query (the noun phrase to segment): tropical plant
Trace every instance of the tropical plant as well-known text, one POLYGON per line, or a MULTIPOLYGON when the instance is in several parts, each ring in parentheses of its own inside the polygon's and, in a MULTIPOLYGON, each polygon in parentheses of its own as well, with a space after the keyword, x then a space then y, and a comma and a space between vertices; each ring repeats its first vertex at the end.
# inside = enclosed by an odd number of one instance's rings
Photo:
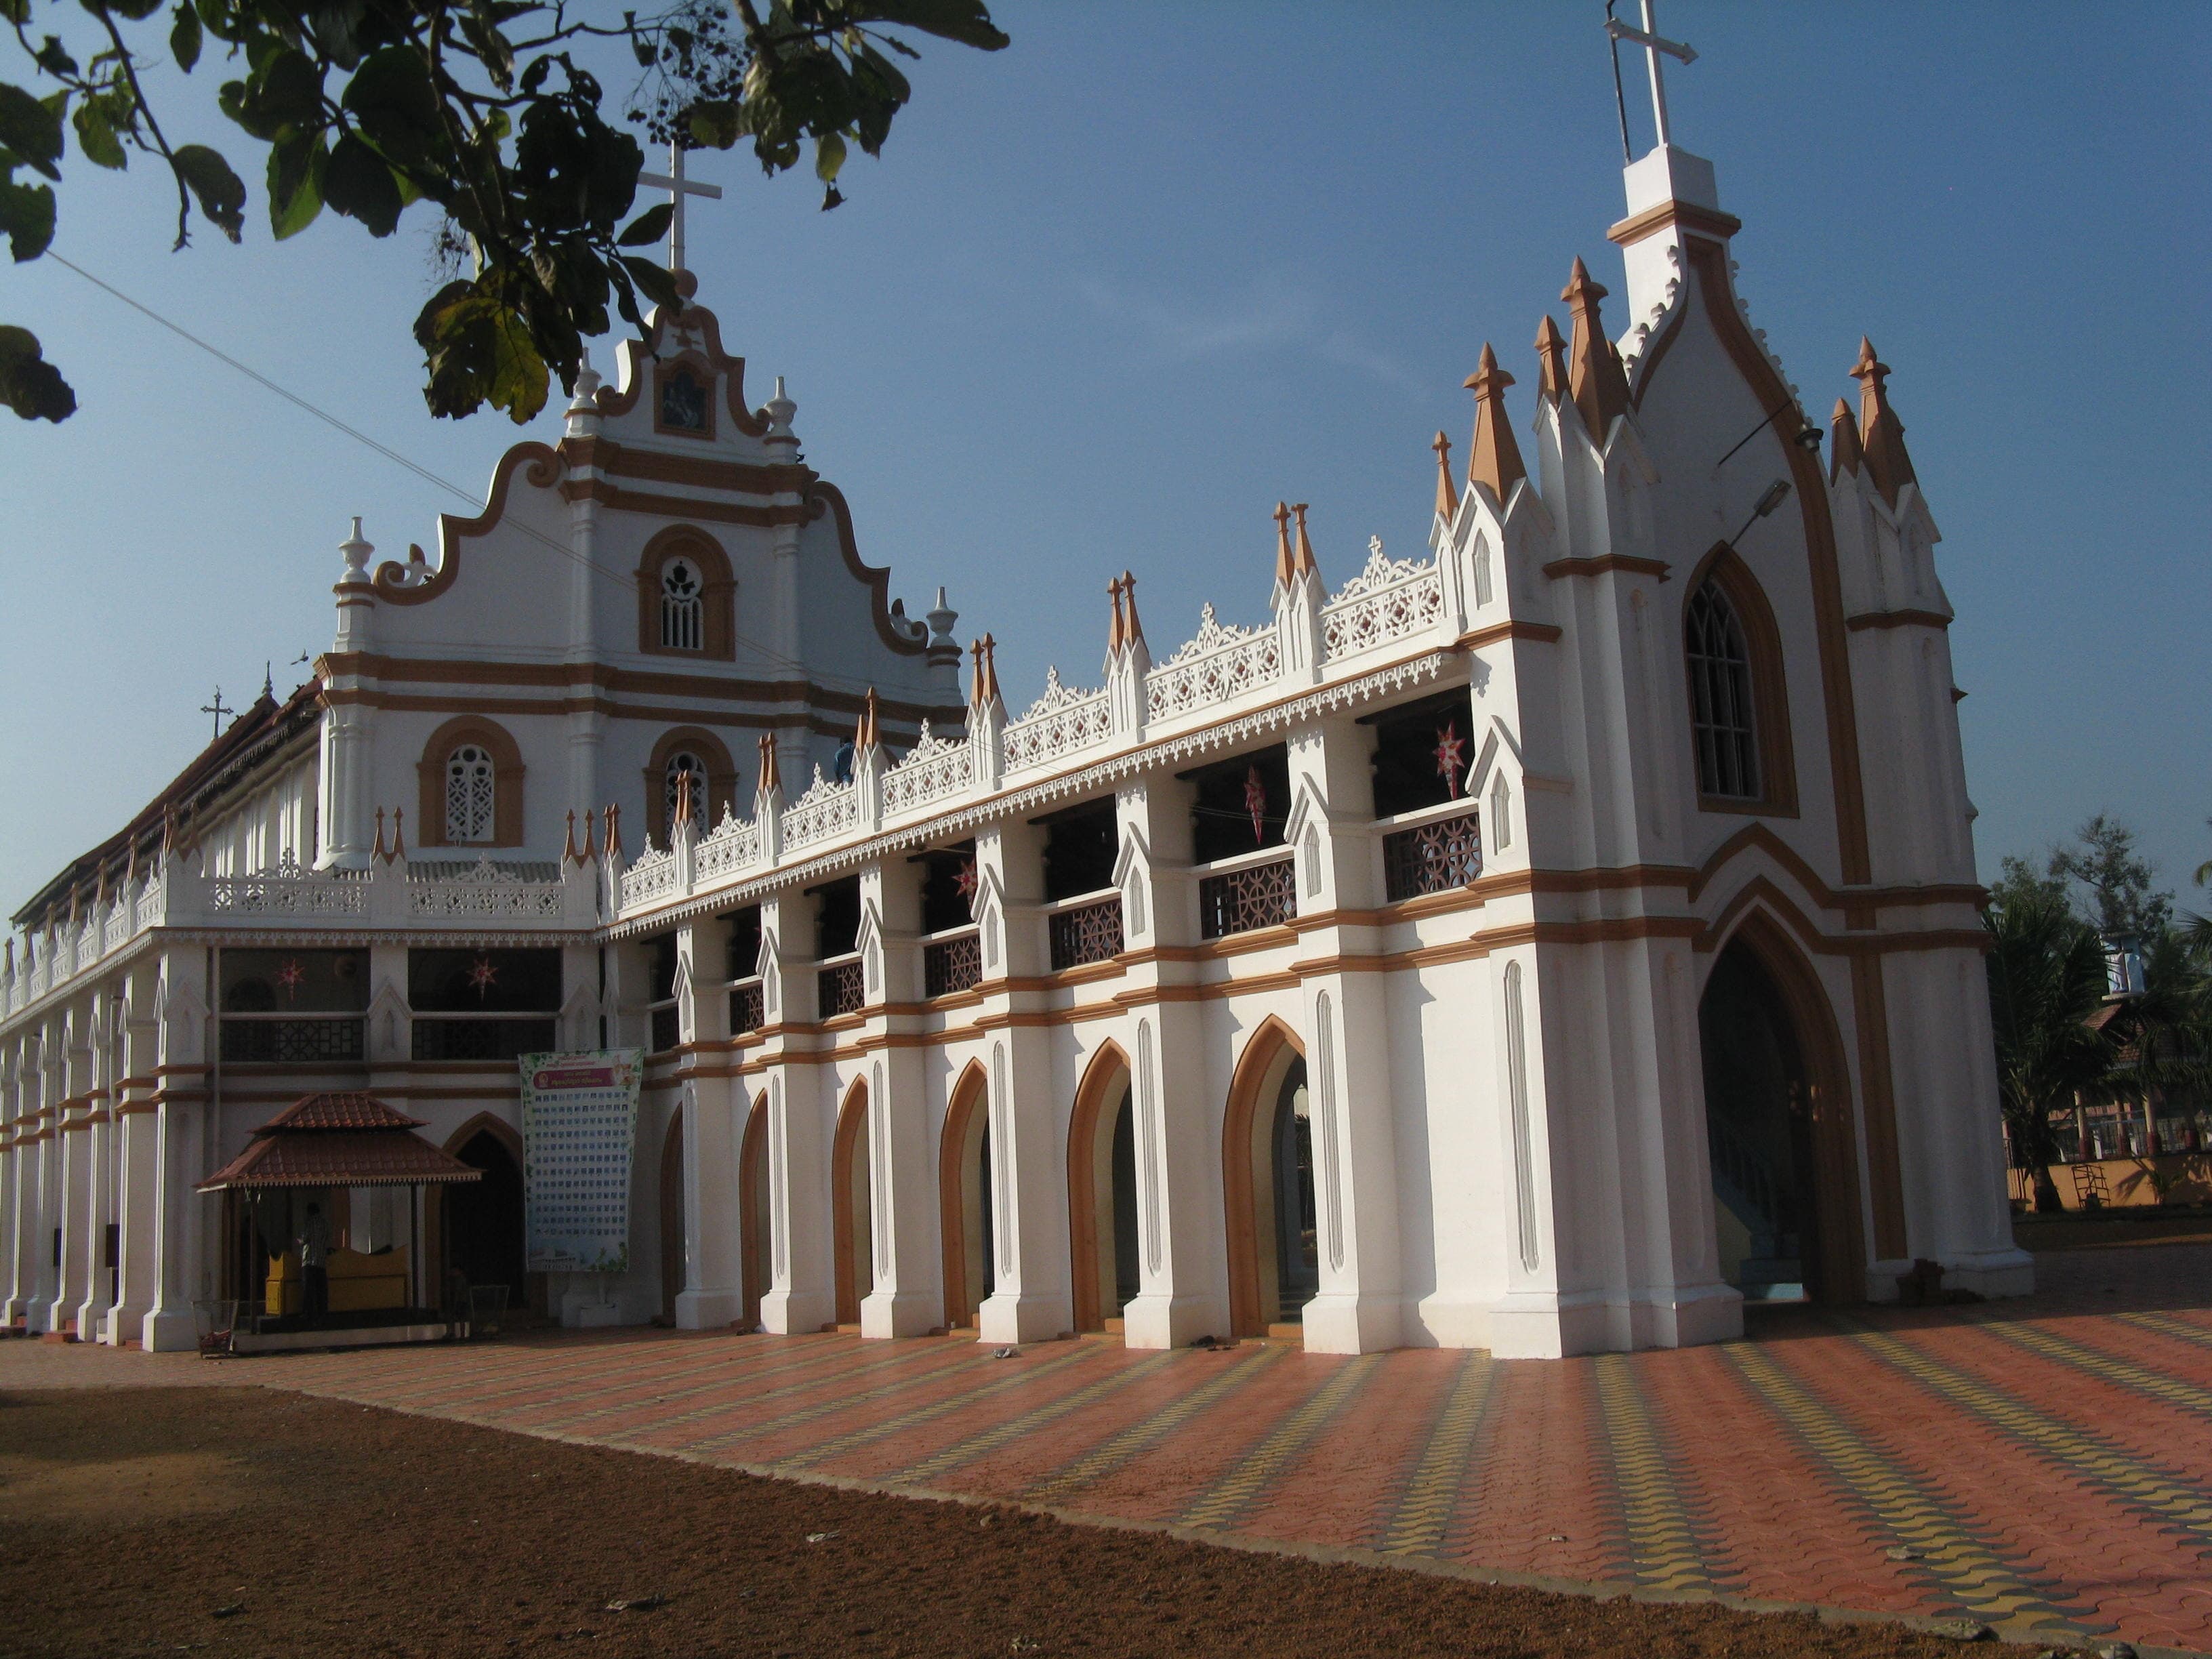
MULTIPOLYGON (((327 207, 383 238, 418 201, 447 216, 441 237, 455 271, 422 308, 413 329, 426 359, 425 398, 435 415, 459 417, 490 403, 524 422, 544 405, 550 372, 571 387, 586 339, 610 327, 608 305, 637 325, 640 296, 663 304, 675 297, 672 274, 638 252, 665 232, 667 204, 631 216, 643 152, 635 137, 602 115, 603 86, 586 61, 627 46, 641 75, 626 116, 665 143, 726 149, 746 138, 769 174, 795 167, 810 143, 828 209, 850 146, 877 155, 912 88, 892 58, 919 56, 892 28, 992 51, 1009 44, 979 0, 684 0, 656 15, 570 16, 569 0, 176 0, 162 38, 161 0, 0 0, 0 11, 45 94, 0 80, 0 228, 17 263, 40 258, 53 241, 67 137, 92 165, 122 169, 133 152, 158 159, 176 183, 176 247, 186 245, 195 215, 237 243, 246 227, 249 188, 215 148, 172 142, 147 93, 161 56, 190 76, 211 38, 236 69, 215 100, 222 114, 266 151, 267 222, 278 241, 298 234, 327 207)), ((29 330, 0 324, 0 399, 22 417, 61 421, 75 410, 75 393, 29 330)))
POLYGON ((2106 981, 2103 951, 2096 931, 2075 914, 2062 890, 2029 876, 2024 883, 1999 885, 1984 919, 1991 939, 1987 965, 2002 1106, 2014 1167, 2031 1173, 2038 1211, 2057 1210, 2062 1205, 2048 1167, 2059 1158, 2051 1114, 2073 1103, 2079 1092, 2099 1089, 2113 1063, 2116 1045, 2106 1031, 2089 1024, 2103 1002, 2106 981))

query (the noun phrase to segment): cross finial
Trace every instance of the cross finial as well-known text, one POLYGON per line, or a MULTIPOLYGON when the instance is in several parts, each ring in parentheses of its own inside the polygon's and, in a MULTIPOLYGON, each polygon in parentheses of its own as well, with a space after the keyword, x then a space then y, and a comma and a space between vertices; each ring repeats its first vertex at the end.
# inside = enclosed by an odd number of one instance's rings
POLYGON ((1608 0, 1606 30, 1615 52, 1616 98, 1620 104, 1625 157, 1631 159, 1624 100, 1620 86, 1617 46, 1624 39, 1645 49, 1654 113, 1656 146, 1663 149, 1671 144, 1671 137, 1660 58, 1662 53, 1674 57, 1686 65, 1696 60, 1697 53, 1686 44, 1665 39, 1656 33, 1654 0, 1640 0, 1642 28, 1636 28, 1611 15, 1613 0, 1608 0))
POLYGON ((218 686, 210 705, 203 705, 199 712, 211 714, 214 720, 213 736, 219 738, 222 733, 223 717, 227 714, 234 714, 238 711, 223 704, 220 690, 218 686))
POLYGON ((684 149, 678 142, 670 142, 670 173, 641 172, 637 178, 640 185, 671 191, 673 208, 670 228, 669 269, 673 273, 685 270, 685 198, 688 194, 718 201, 722 196, 721 187, 688 180, 685 177, 684 149))

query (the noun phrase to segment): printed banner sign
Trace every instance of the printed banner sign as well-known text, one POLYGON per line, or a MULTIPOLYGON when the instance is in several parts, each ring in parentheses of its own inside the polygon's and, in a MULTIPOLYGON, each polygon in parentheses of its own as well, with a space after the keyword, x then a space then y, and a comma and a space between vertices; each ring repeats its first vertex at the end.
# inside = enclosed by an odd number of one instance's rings
POLYGON ((634 1144, 643 1067, 643 1049, 526 1054, 520 1056, 522 1127, 526 1150, 526 1224, 529 1271, 622 1273, 629 1268, 629 1194, 634 1144))

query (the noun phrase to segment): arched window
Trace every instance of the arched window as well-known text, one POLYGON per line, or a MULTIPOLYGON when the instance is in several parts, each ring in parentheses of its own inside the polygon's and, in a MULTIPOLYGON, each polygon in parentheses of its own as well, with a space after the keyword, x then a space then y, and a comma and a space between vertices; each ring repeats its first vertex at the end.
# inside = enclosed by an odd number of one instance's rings
POLYGON ((445 840, 451 844, 489 843, 495 840, 496 823, 496 767, 492 756, 483 746, 466 742, 453 750, 447 760, 444 799, 445 840))
POLYGON ((702 647, 702 582, 697 565, 690 559, 681 556, 668 560, 661 570, 660 643, 666 649, 698 652, 702 647))
POLYGON ((710 826, 710 775, 706 761, 686 749, 670 756, 664 771, 663 823, 672 826, 677 822, 678 800, 684 780, 689 779, 691 818, 702 831, 710 826))
POLYGON ((1702 796, 1755 801, 1763 794, 1751 648, 1735 608, 1719 584, 1709 577, 1692 594, 1686 607, 1685 626, 1698 786, 1702 796))

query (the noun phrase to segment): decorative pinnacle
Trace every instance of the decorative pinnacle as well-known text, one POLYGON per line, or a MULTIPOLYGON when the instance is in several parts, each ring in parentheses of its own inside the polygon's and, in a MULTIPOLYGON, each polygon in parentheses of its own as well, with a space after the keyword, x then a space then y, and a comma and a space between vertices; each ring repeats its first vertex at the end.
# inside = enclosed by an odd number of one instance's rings
POLYGON ((759 769, 757 796, 764 796, 772 792, 781 793, 780 769, 776 741, 772 733, 763 732, 758 737, 759 769))
POLYGON ((1449 522, 1455 517, 1459 499, 1449 463, 1451 446, 1445 434, 1438 430, 1431 447, 1437 455, 1438 471, 1436 501, 1436 513, 1449 522))
POLYGON ((1832 416, 1832 443, 1830 480, 1832 485, 1845 470, 1856 474, 1860 471, 1863 458, 1856 420, 1845 400, 1838 397, 1832 416))
POLYGON ((1514 486, 1527 477, 1505 408, 1504 389, 1516 382, 1499 367, 1492 344, 1485 343, 1477 371, 1463 383, 1476 397, 1476 419, 1470 446, 1468 483, 1486 485, 1502 509, 1505 506, 1514 486))
POLYGON ((1572 265, 1570 282, 1560 297, 1571 307, 1572 337, 1570 353, 1569 383, 1571 393, 1595 445, 1603 446, 1613 418, 1626 412, 1629 402, 1626 375, 1617 351, 1604 332, 1598 303, 1609 291, 1592 279, 1579 256, 1572 265))
POLYGON ((1290 586, 1295 571, 1295 564, 1288 532, 1288 526, 1291 515, 1290 507, 1279 500, 1273 515, 1278 527, 1278 545, 1275 576, 1278 587, 1286 589, 1290 586))
POLYGON ((1860 383, 1859 436, 1869 475, 1887 503, 1893 508, 1903 484, 1917 479, 1903 441, 1904 426, 1888 404, 1885 381, 1891 370, 1878 360, 1869 340, 1863 337, 1859 358, 1850 372, 1860 383))
POLYGON ((1546 313, 1541 319, 1534 343, 1540 356, 1540 395, 1555 403, 1570 396, 1565 343, 1550 313, 1546 313))
POLYGON ((1297 503, 1292 507, 1297 527, 1293 569, 1297 575, 1317 574, 1318 566, 1308 535, 1306 518, 1308 503, 1297 503))

